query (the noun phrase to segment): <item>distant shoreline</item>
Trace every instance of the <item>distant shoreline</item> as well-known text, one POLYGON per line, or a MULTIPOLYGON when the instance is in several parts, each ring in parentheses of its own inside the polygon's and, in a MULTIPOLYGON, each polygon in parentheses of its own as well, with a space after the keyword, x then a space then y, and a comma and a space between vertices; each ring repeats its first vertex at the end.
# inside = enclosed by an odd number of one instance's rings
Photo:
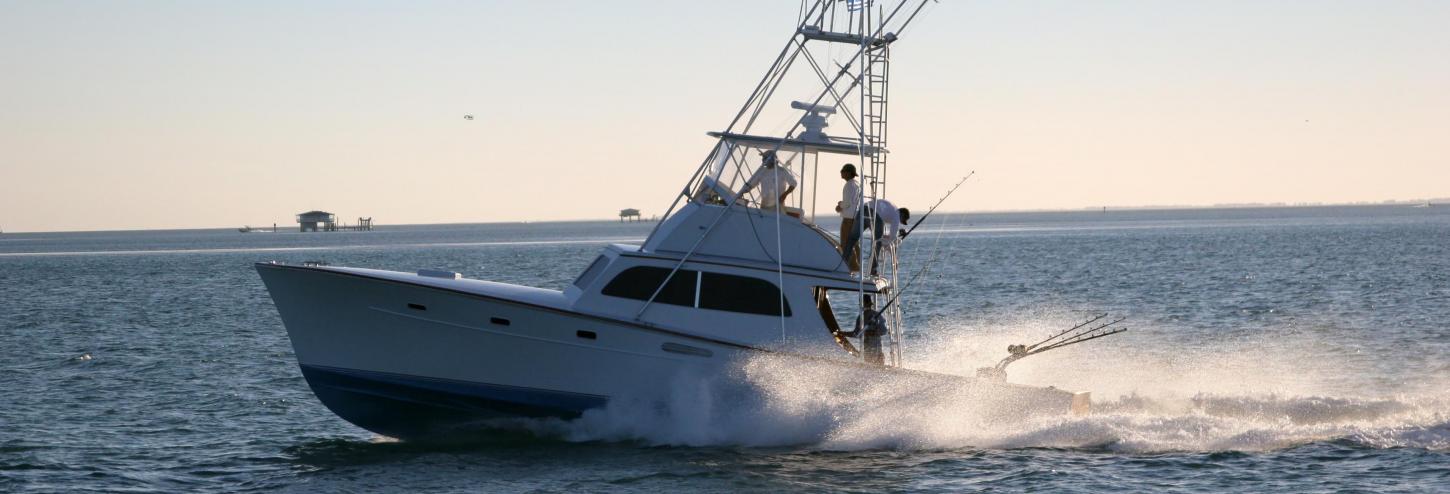
POLYGON ((1421 200, 1397 200, 1377 202, 1329 203, 1286 203, 1282 202, 1268 203, 1228 203, 1209 205, 1156 205, 1134 206, 1091 206, 1074 209, 993 209, 958 211, 951 211, 951 213, 1049 213, 1109 211, 1206 210, 1217 209, 1252 209, 1342 207, 1409 207, 1426 204, 1439 205, 1450 205, 1450 197, 1421 200))
MULTIPOLYGON (((1399 200, 1376 202, 1334 203, 1234 203, 1207 205, 1092 206, 1079 208, 1011 209, 985 209, 942 211, 937 214, 1075 213, 1096 212, 1212 210, 1219 209, 1294 209, 1348 207, 1410 207, 1426 204, 1450 207, 1450 197, 1424 200, 1399 200)), ((618 222, 618 218, 606 218, 461 222, 431 223, 381 224, 379 228, 386 230, 391 227, 443 226, 460 225, 502 225, 528 223, 550 224, 573 223, 618 222)), ((108 229, 92 230, 12 231, 0 235, 0 240, 4 240, 5 235, 18 234, 116 233, 138 232, 236 230, 234 226, 221 227, 108 229)), ((294 233, 291 228, 282 228, 277 233, 294 233)))

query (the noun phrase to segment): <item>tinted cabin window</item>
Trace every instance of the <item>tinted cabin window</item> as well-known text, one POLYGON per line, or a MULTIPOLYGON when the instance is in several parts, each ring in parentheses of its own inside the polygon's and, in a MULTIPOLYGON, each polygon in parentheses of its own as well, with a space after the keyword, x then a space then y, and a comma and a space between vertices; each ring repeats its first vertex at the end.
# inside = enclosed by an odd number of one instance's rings
MULTIPOLYGON (((701 281, 699 308, 775 316, 781 315, 782 301, 779 289, 772 283, 762 279, 705 272, 701 281)), ((788 303, 784 307, 784 316, 790 316, 791 312, 788 303)))
MULTIPOLYGON (((622 272, 607 284, 601 292, 606 295, 639 300, 649 300, 650 297, 671 272, 669 268, 649 267, 633 267, 622 272)), ((697 272, 683 269, 676 272, 665 287, 655 299, 656 302, 690 307, 694 307, 697 272)))

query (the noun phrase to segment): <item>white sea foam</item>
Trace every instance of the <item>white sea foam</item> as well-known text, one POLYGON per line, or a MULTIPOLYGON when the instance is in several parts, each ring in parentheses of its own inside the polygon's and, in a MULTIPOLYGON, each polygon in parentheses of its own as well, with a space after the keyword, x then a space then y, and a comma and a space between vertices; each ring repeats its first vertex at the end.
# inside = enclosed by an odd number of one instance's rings
MULTIPOLYGON (((625 397, 573 421, 548 425, 549 432, 573 440, 633 440, 662 445, 803 446, 822 450, 1001 448, 1099 448, 1127 452, 1198 451, 1258 451, 1280 449, 1317 441, 1346 440, 1377 448, 1405 447, 1450 450, 1450 401, 1433 394, 1382 393, 1375 389, 1348 389, 1333 371, 1362 372, 1339 364, 1316 365, 1308 356, 1327 349, 1303 342, 1251 342, 1195 351, 1179 348, 1175 358, 1161 352, 1128 352, 1115 345, 1084 348, 1011 369, 1012 381, 1094 392, 1094 412, 1088 416, 1013 417, 994 412, 991 400, 970 391, 927 386, 899 378, 867 382, 816 363, 777 357, 758 357, 742 363, 726 376, 683 375, 658 395, 625 397)), ((986 331, 967 337, 940 340, 916 351, 923 355, 912 367, 962 374, 999 356, 1007 342, 1028 341, 1041 328, 1019 331, 986 331)))

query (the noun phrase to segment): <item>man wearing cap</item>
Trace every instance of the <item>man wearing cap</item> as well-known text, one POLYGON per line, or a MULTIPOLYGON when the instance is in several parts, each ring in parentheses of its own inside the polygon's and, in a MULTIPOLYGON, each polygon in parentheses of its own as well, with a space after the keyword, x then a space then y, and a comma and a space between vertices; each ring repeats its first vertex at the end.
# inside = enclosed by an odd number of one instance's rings
POLYGON ((857 171, 853 164, 847 163, 841 169, 840 174, 845 183, 843 187, 842 200, 837 203, 836 210, 841 216, 841 228, 840 235, 841 243, 840 250, 851 272, 860 272, 859 249, 855 243, 848 245, 845 241, 857 233, 855 220, 860 203, 861 191, 857 178, 857 171))
POLYGON ((774 210, 778 204, 784 203, 789 194, 795 190, 797 182, 794 176, 789 170, 778 166, 776 155, 774 151, 766 151, 762 156, 762 167, 755 172, 748 180, 744 188, 739 192, 738 196, 742 197, 755 187, 760 187, 760 209, 765 210, 774 210), (784 192, 780 192, 782 184, 788 186, 784 192))

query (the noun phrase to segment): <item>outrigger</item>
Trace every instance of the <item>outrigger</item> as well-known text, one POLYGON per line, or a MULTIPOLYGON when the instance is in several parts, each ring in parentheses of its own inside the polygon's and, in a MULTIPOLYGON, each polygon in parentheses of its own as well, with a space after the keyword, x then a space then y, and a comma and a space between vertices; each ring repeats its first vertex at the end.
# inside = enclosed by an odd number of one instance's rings
POLYGON ((876 245, 865 224, 859 225, 869 265, 882 267, 862 275, 849 272, 838 238, 817 225, 816 206, 820 169, 833 170, 847 159, 859 164, 863 182, 858 205, 887 197, 888 97, 891 51, 930 0, 868 1, 815 0, 802 12, 795 30, 739 111, 722 130, 707 133, 715 142, 642 245, 609 245, 562 291, 470 279, 449 270, 392 271, 313 264, 260 263, 256 265, 284 321, 304 376, 318 398, 340 417, 369 430, 399 438, 427 437, 466 428, 489 427, 494 417, 573 417, 621 399, 653 396, 683 376, 727 374, 754 358, 781 358, 812 365, 821 373, 850 374, 853 385, 952 387, 1012 413, 1087 413, 1088 393, 1005 383, 1002 372, 983 378, 918 371, 906 368, 898 253, 890 241, 876 245), (800 178, 801 190, 781 203, 744 185, 767 159, 800 178), (843 117, 850 129, 838 136, 826 133, 830 117, 843 117), (761 121, 786 121, 784 132, 758 133, 761 121), (787 105, 775 102, 785 92, 805 96, 787 105), (858 321, 847 331, 839 322, 858 321))

